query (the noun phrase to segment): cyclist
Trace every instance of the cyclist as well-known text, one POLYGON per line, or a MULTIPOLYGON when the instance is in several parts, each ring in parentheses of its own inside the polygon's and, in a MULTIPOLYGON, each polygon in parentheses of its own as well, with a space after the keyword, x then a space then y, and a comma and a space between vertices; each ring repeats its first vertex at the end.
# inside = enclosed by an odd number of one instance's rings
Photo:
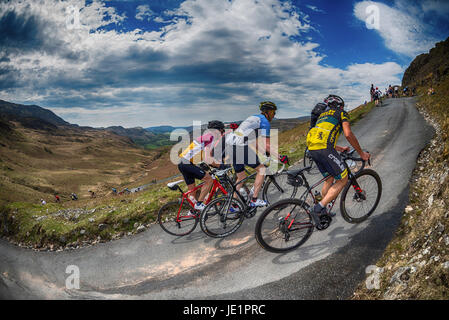
POLYGON ((205 207, 203 201, 210 189, 213 183, 211 175, 205 171, 205 168, 202 168, 194 164, 199 164, 205 161, 216 168, 221 165, 213 160, 212 153, 215 140, 218 142, 225 132, 224 123, 217 120, 209 121, 207 128, 210 129, 216 129, 197 138, 179 155, 181 161, 178 166, 179 171, 181 172, 187 185, 189 192, 195 188, 195 179, 203 180, 205 184, 202 189, 193 209, 202 211, 205 207))
MULTIPOLYGON (((255 150, 252 149, 250 145, 254 146, 254 141, 256 138, 255 148, 260 151, 261 150, 270 157, 270 123, 273 119, 277 110, 277 106, 272 101, 265 101, 260 103, 259 107, 261 114, 251 116, 241 123, 237 129, 233 132, 228 134, 226 138, 226 155, 232 154, 232 163, 237 176, 237 182, 243 180, 246 176, 244 169, 245 165, 257 170, 254 186, 254 191, 250 202, 250 206, 255 207, 260 207, 268 205, 264 200, 258 199, 258 195, 264 180, 266 167, 260 161, 255 150), (258 146, 257 138, 259 134, 263 137, 265 146, 258 146)), ((276 152, 272 157, 277 157, 284 163, 289 162, 286 156, 280 157, 276 152)), ((239 184, 236 189, 238 190, 243 186, 239 184)))
POLYGON ((312 211, 312 217, 318 230, 321 229, 320 219, 322 215, 327 214, 326 207, 329 203, 337 197, 348 181, 348 173, 338 152, 349 151, 350 147, 341 147, 336 145, 339 136, 343 131, 347 140, 359 154, 362 159, 367 161, 371 154, 363 152, 356 137, 352 132, 349 121, 349 115, 344 109, 344 102, 341 97, 334 95, 329 95, 324 101, 328 107, 325 112, 321 114, 315 126, 308 132, 307 139, 307 146, 311 156, 324 177, 332 176, 324 182, 321 193, 323 198, 314 207, 312 211))

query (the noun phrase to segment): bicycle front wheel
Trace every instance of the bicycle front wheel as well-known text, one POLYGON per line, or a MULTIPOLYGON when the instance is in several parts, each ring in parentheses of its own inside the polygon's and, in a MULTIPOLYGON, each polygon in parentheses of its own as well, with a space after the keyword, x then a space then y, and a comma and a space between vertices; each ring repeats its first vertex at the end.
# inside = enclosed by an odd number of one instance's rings
POLYGON ((274 203, 280 200, 287 199, 296 197, 295 196, 298 188, 287 183, 288 175, 286 171, 281 173, 273 176, 267 179, 263 189, 263 198, 269 205, 274 203))
POLYGON ((177 236, 184 236, 191 233, 196 227, 198 223, 198 213, 194 211, 192 207, 185 200, 181 206, 180 200, 170 202, 161 207, 158 213, 158 222, 164 231, 172 235, 177 236))
POLYGON ((221 197, 214 200, 209 203, 202 212, 200 216, 200 225, 203 232, 212 237, 217 238, 222 238, 228 236, 236 231, 241 226, 244 219, 244 205, 237 199, 228 196, 226 197, 221 197))
POLYGON ((340 206, 341 214, 346 221, 350 223, 359 223, 367 219, 376 209, 381 197, 382 189, 382 185, 380 177, 374 170, 368 169, 364 169, 356 174, 355 178, 360 189, 357 188, 350 183, 345 187, 341 195, 340 206))
POLYGON ((256 224, 255 233, 257 242, 268 251, 276 253, 283 253, 294 250, 306 242, 313 232, 314 226, 310 215, 308 212, 308 205, 298 199, 284 199, 268 207, 260 216, 256 224))

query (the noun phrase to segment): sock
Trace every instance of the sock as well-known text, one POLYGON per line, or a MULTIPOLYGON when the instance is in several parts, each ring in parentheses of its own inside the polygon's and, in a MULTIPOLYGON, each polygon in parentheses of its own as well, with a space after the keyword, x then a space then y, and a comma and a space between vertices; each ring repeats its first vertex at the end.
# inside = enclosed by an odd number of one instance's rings
POLYGON ((324 207, 322 206, 320 202, 318 203, 314 206, 314 212, 320 213, 324 207))
POLYGON ((200 205, 204 202, 202 201, 197 201, 197 204, 200 205))

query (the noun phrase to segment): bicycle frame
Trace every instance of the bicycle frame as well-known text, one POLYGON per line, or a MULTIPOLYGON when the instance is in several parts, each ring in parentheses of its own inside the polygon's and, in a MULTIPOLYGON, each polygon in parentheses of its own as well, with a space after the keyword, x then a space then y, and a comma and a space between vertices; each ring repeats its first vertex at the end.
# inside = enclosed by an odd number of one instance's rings
MULTIPOLYGON (((184 193, 178 185, 178 188, 182 195, 181 201, 177 216, 176 221, 179 222, 182 220, 180 219, 187 216, 182 216, 180 215, 182 206, 185 200, 189 203, 192 208, 196 205, 195 204, 191 199, 190 201, 189 195, 196 192, 196 191, 200 189, 204 186, 204 181, 197 186, 195 188, 184 193)), ((208 204, 212 199, 215 194, 216 194, 217 190, 219 190, 225 194, 226 196, 228 193, 223 187, 218 180, 218 179, 213 178, 213 184, 210 191, 208 197, 204 200, 205 204, 208 204)))

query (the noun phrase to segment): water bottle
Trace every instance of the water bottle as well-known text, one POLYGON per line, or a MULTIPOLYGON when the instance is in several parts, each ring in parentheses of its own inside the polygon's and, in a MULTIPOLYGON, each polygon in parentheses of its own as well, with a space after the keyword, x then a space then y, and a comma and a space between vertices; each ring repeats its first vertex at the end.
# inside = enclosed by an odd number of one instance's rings
POLYGON ((322 199, 322 195, 320 194, 321 193, 315 190, 315 199, 316 203, 320 202, 322 199))
POLYGON ((197 201, 194 196, 190 195, 188 197, 193 204, 195 205, 197 201))
POLYGON ((249 198, 252 198, 254 194, 254 187, 253 185, 250 191, 249 198))
POLYGON ((240 195, 245 199, 247 199, 247 195, 248 195, 245 189, 244 188, 240 188, 239 191, 240 195))

